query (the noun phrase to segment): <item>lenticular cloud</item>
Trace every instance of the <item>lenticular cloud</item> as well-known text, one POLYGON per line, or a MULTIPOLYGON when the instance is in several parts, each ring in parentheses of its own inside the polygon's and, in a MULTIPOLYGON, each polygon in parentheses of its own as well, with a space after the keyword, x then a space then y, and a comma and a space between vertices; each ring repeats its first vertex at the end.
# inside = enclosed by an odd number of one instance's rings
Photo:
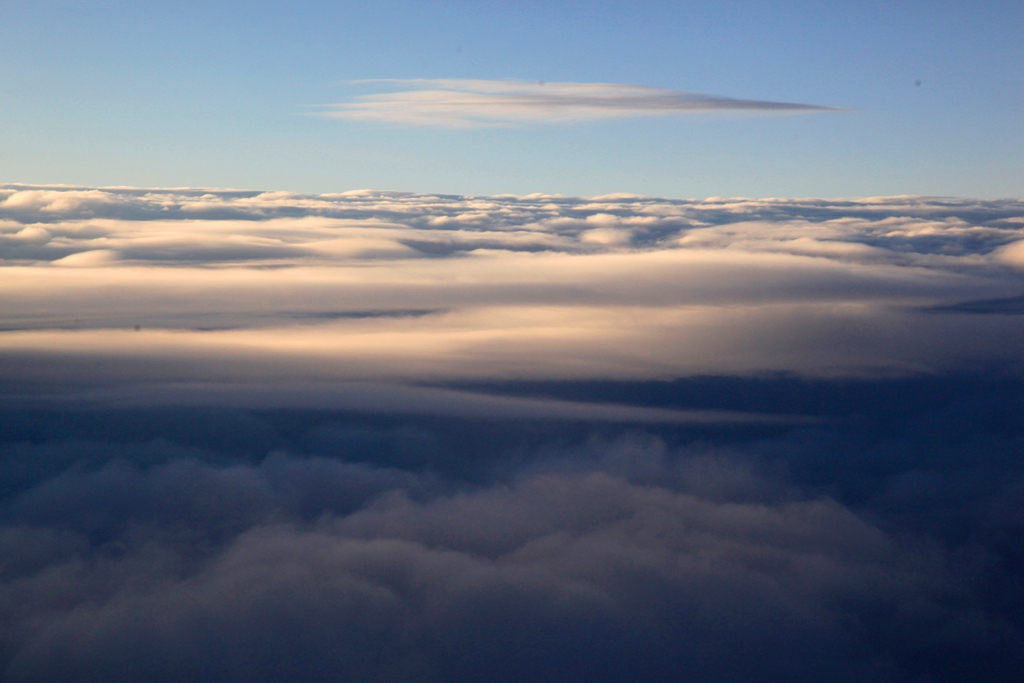
POLYGON ((397 91, 357 96, 353 101, 323 107, 324 115, 335 118, 409 125, 452 127, 456 128, 580 122, 606 119, 703 113, 740 113, 749 115, 790 114, 837 111, 833 108, 806 104, 740 99, 632 85, 599 83, 500 81, 444 79, 389 79, 357 82, 363 84, 402 88, 397 91))

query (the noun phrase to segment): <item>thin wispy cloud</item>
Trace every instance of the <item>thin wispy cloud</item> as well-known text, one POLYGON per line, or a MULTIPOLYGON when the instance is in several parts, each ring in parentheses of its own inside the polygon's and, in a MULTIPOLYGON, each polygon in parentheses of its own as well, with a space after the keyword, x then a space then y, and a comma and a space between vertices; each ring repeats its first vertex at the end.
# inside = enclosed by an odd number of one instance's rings
POLYGON ((357 83, 399 88, 394 91, 360 95, 351 101, 325 106, 323 113, 328 117, 403 125, 459 128, 571 123, 621 118, 697 114, 773 115, 841 111, 835 108, 810 104, 742 99, 625 84, 560 82, 530 82, 518 80, 401 79, 378 79, 357 83))

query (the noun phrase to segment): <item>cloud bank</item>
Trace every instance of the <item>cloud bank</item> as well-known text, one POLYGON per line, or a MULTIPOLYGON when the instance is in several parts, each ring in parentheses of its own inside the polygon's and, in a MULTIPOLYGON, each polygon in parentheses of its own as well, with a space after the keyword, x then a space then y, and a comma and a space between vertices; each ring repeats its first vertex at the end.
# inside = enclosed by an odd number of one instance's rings
MULTIPOLYGON (((89 412, 85 414, 0 412, 6 428, 0 450, 0 630, 5 681, 355 680, 601 680, 804 681, 1014 680, 1024 670, 1017 551, 1022 472, 1006 455, 1020 449, 1020 407, 1001 410, 1010 432, 957 427, 920 434, 931 423, 949 425, 966 404, 938 402, 893 432, 870 417, 848 426, 820 426, 752 441, 727 435, 671 446, 666 435, 626 433, 604 440, 570 438, 560 429, 496 431, 493 422, 363 423, 335 414, 89 412), (441 477, 412 463, 386 466, 387 458, 421 457, 430 450, 448 469, 441 477), (486 477, 469 482, 463 461, 485 465, 486 477), (538 435, 544 447, 531 446, 526 460, 515 452, 538 435)), ((1001 399, 989 386, 974 398, 1001 399)))
POLYGON ((543 82, 442 79, 384 79, 358 83, 403 88, 398 91, 357 96, 353 101, 324 107, 324 115, 335 118, 395 124, 462 128, 579 122, 630 117, 720 113, 755 115, 812 113, 838 110, 834 108, 805 104, 737 99, 632 85, 601 83, 543 82))
POLYGON ((672 200, 628 195, 467 197, 367 191, 320 195, 232 190, 6 186, 0 186, 0 673, 4 681, 628 681, 1018 681, 1024 678, 1024 375, 1024 202, 921 198, 672 200))
POLYGON ((1019 314, 1024 278, 1016 254, 1024 236, 1024 205, 1017 201, 961 201, 908 197, 831 200, 716 199, 686 201, 626 196, 571 198, 548 196, 478 198, 366 192, 314 196, 258 192, 10 187, 0 190, 0 281, 3 311, 0 353, 4 376, 28 392, 69 391, 58 383, 137 382, 440 382, 497 379, 663 379, 702 374, 794 373, 804 376, 876 376, 994 368, 1017 374, 1024 359, 1024 319, 1019 314))

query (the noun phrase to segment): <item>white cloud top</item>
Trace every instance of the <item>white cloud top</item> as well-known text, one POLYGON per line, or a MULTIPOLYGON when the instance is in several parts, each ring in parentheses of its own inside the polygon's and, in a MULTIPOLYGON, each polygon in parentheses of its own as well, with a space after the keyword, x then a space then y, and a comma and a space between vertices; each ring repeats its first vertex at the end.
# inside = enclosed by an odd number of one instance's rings
POLYGON ((568 123, 616 118, 704 113, 785 114, 837 111, 830 107, 793 103, 738 99, 640 86, 608 83, 532 82, 514 80, 402 79, 361 81, 360 83, 401 88, 396 91, 357 96, 353 101, 326 106, 325 115, 338 118, 395 124, 452 127, 506 126, 520 124, 568 123))
MULTIPOLYGON (((568 198, 550 195, 465 197, 362 191, 330 195, 193 190, 92 189, 0 186, 0 359, 20 359, 6 370, 44 386, 43 376, 69 381, 177 382, 194 389, 201 382, 337 382, 349 387, 330 400, 353 402, 364 384, 496 379, 654 379, 698 374, 784 372, 830 376, 950 371, 982 365, 1020 371, 1024 358, 1024 274, 1020 267, 1024 203, 1017 201, 959 201, 906 197, 830 200, 716 199, 683 201, 627 196, 568 198)), ((441 399, 424 395, 401 400, 429 405, 441 399)), ((508 412, 548 409, 509 405, 508 412)))

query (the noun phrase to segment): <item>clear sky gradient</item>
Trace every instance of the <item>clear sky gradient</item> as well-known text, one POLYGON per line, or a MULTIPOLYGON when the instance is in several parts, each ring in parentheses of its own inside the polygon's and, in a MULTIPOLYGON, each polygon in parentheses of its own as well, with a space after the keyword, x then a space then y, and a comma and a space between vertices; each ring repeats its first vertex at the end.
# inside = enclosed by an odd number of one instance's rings
POLYGON ((0 111, 0 181, 92 185, 241 187, 318 193, 370 188, 477 195, 540 192, 586 195, 621 192, 674 197, 737 196, 851 196, 905 194, 1020 198, 1024 184, 1024 2, 783 3, 719 2, 712 3, 198 2, 152 3, 0 2, 0 60, 4 74, 0 111), (370 91, 354 79, 493 79, 626 84, 734 98, 810 104, 852 110, 779 117, 673 115, 555 124, 533 122, 501 128, 442 128, 322 117, 322 106, 349 102, 370 91))

